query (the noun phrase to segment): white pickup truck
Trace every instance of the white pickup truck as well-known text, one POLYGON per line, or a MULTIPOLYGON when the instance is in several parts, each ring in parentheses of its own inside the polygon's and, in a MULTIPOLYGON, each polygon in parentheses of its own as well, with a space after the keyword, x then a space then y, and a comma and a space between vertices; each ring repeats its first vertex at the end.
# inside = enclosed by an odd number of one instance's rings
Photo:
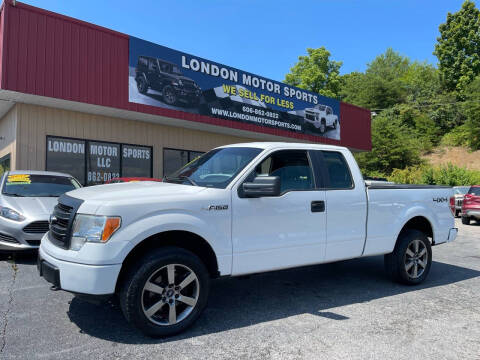
POLYGON ((317 129, 323 134, 327 131, 328 127, 332 127, 336 129, 338 125, 338 116, 334 114, 332 108, 329 106, 319 104, 311 108, 306 108, 304 112, 304 119, 305 123, 313 126, 317 129))
POLYGON ((165 179, 163 183, 143 182, 95 186, 72 191, 61 197, 50 219, 50 231, 43 237, 39 252, 38 268, 41 276, 58 288, 83 296, 103 297, 117 294, 126 319, 146 334, 153 336, 166 336, 182 331, 195 321, 207 304, 210 279, 222 276, 235 276, 361 257, 384 254, 387 273, 395 280, 407 284, 418 284, 427 277, 432 263, 431 246, 455 240, 457 233, 449 203, 454 191, 450 187, 379 184, 367 186, 351 153, 346 148, 322 145, 281 143, 249 143, 226 146, 212 150, 165 179))

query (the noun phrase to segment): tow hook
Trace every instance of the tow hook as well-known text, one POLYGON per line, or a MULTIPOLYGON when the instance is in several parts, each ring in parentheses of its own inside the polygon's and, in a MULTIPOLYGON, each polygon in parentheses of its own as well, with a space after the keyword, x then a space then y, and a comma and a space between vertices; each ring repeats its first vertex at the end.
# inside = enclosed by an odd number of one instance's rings
POLYGON ((52 285, 50 288, 51 291, 57 291, 61 289, 55 285, 52 285))

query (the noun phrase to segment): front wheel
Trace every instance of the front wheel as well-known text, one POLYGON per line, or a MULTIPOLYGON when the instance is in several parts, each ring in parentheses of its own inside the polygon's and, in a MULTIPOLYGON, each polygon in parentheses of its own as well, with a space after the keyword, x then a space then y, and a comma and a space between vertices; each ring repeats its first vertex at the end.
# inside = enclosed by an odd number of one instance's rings
POLYGON ((146 94, 148 91, 148 86, 147 82, 144 77, 141 77, 137 78, 137 88, 138 92, 142 94, 146 94))
POLYGON ((130 270, 124 282, 119 295, 121 308, 127 320, 145 334, 152 337, 169 336, 183 331, 193 324, 206 306, 209 292, 209 277, 207 269, 201 260, 195 255, 187 250, 171 247, 166 247, 153 251, 130 270))
POLYGON ((466 225, 470 225, 470 221, 471 221, 470 217, 464 216, 462 216, 462 224, 466 225))
POLYGON ((385 269, 387 273, 394 281, 409 285, 415 285, 424 281, 429 273, 432 261, 432 254, 431 245, 429 239, 423 232, 416 230, 407 230, 402 232, 392 253, 385 255, 384 259, 385 263, 385 269))
POLYGON ((319 127, 320 133, 323 134, 326 132, 327 128, 325 120, 322 120, 319 127))

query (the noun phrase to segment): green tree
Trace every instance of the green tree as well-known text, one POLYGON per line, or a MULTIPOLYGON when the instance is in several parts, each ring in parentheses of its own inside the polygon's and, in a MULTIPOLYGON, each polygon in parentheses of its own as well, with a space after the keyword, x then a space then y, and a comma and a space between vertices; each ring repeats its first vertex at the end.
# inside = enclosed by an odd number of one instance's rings
POLYGON ((383 54, 376 57, 373 61, 368 64, 365 73, 354 73, 342 76, 342 81, 343 84, 341 92, 342 100, 364 107, 374 110, 388 108, 396 104, 407 101, 408 90, 407 81, 411 81, 413 86, 421 83, 421 79, 425 77, 420 70, 423 70, 422 64, 416 63, 414 68, 408 57, 403 56, 389 47, 383 54))
POLYGON ((467 140, 467 144, 472 150, 476 150, 480 149, 480 75, 471 83, 466 87, 466 99, 463 105, 463 111, 466 117, 464 129, 468 135, 467 140))
POLYGON ((298 61, 290 70, 286 76, 284 82, 290 85, 311 91, 329 97, 338 98, 341 85, 341 78, 339 73, 342 62, 334 61, 330 59, 331 53, 323 47, 317 49, 307 48, 308 56, 299 56, 298 61))
POLYGON ((466 0, 459 11, 455 13, 448 13, 446 22, 439 26, 440 35, 437 39, 434 54, 438 59, 439 63, 439 69, 443 77, 445 88, 449 91, 453 91, 462 92, 465 88, 476 76, 480 74, 480 12, 472 1, 466 0))
POLYGON ((366 175, 383 173, 388 175, 395 169, 402 169, 408 166, 418 165, 422 163, 420 156, 421 143, 416 134, 412 129, 403 123, 396 110, 389 110, 381 112, 383 113, 374 117, 372 123, 372 151, 356 154, 356 158, 362 171, 366 175))

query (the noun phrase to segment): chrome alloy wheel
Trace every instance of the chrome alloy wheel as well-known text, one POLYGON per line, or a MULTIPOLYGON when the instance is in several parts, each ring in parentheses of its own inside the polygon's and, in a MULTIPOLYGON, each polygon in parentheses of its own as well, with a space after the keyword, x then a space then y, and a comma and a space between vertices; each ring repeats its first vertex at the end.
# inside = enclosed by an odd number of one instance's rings
POLYGON ((428 254, 427 249, 425 245, 422 241, 418 240, 411 241, 406 250, 404 258, 405 268, 407 273, 410 278, 415 279, 421 277, 425 270, 427 266, 428 262, 428 254))
POLYGON ((142 291, 142 308, 145 315, 149 320, 155 324, 165 326, 177 324, 189 316, 195 307, 199 296, 200 286, 197 276, 191 269, 184 265, 178 264, 168 264, 153 273, 146 282, 142 291))

